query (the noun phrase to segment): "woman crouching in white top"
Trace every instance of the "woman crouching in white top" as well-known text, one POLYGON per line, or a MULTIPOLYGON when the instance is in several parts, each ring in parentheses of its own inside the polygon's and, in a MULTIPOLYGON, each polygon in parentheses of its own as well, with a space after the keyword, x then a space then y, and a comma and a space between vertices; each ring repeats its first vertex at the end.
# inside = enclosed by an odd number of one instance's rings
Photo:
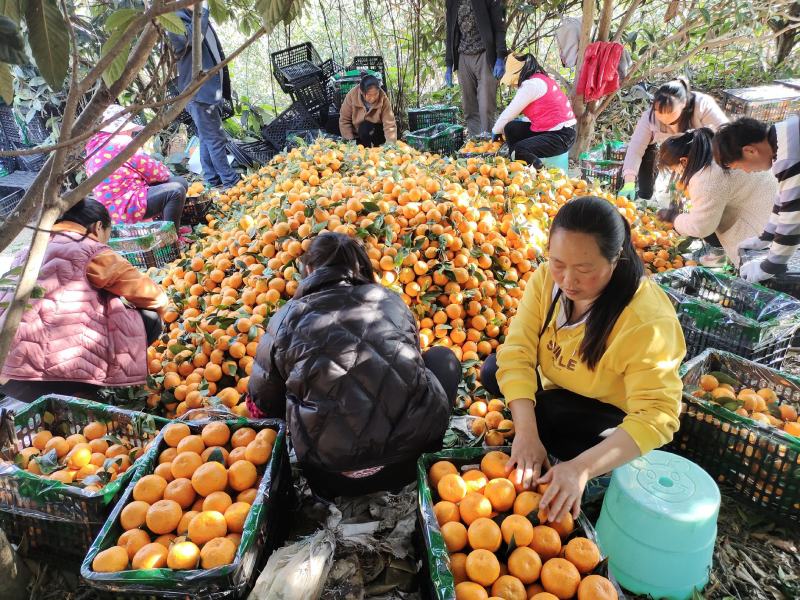
POLYGON ((680 175, 679 183, 690 203, 689 211, 678 215, 675 209, 663 209, 657 214, 661 220, 671 224, 678 233, 685 236, 704 238, 715 233, 729 259, 734 265, 738 264, 737 246, 743 239, 760 235, 770 215, 777 188, 776 179, 768 172, 747 173, 739 170, 724 170, 714 162, 711 143, 714 134, 709 128, 700 128, 669 139, 662 143, 659 153, 659 167, 680 175))
POLYGON ((693 129, 708 127, 715 131, 722 124, 728 122, 728 118, 713 98, 703 93, 692 91, 688 81, 682 77, 661 85, 655 92, 651 106, 641 116, 630 139, 623 166, 624 185, 617 193, 632 200, 637 196, 642 199, 652 199, 655 183, 658 145, 671 137, 693 129))
POLYGON ((576 138, 576 119, 569 100, 555 80, 548 76, 534 56, 528 55, 518 57, 511 54, 506 59, 506 72, 500 83, 518 86, 515 96, 496 121, 492 129, 493 137, 503 134, 511 152, 511 159, 522 160, 538 169, 543 167, 541 158, 561 155, 569 150, 576 138), (524 115, 529 121, 514 121, 518 115, 524 115))

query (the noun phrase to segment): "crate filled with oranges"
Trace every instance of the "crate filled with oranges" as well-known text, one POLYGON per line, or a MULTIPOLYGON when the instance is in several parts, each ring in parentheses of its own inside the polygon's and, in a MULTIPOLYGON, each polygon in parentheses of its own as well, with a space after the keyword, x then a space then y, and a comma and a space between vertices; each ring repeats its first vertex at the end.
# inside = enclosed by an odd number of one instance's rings
POLYGON ((800 521, 800 422, 797 417, 800 404, 800 379, 723 351, 710 349, 682 366, 681 370, 684 386, 681 426, 669 448, 698 463, 719 482, 727 484, 743 500, 766 510, 774 517, 783 517, 793 521, 800 521))
POLYGON ((83 561, 81 574, 87 584, 103 597, 138 597, 225 599, 241 598, 250 586, 258 568, 284 536, 286 502, 291 484, 284 422, 279 420, 251 420, 227 417, 220 420, 176 421, 166 426, 150 451, 145 455, 142 467, 111 514, 83 561))
POLYGON ((506 477, 506 467, 510 448, 460 448, 422 456, 418 461, 419 519, 427 553, 426 569, 429 576, 431 596, 440 600, 487 600, 491 598, 510 600, 616 600, 624 598, 622 591, 608 575, 608 567, 597 545, 593 528, 582 514, 576 522, 569 514, 557 522, 548 522, 546 514, 539 507, 544 489, 525 490, 506 477))
POLYGON ((209 210, 213 202, 213 197, 205 191, 205 186, 200 181, 191 183, 188 189, 182 215, 182 224, 190 226, 194 226, 204 221, 205 215, 209 210))
POLYGON ((41 398, 15 414, 5 413, 0 432, 0 525, 10 539, 36 557, 56 557, 60 560, 67 556, 82 557, 141 462, 145 451, 168 421, 151 415, 70 397, 52 395, 41 398))

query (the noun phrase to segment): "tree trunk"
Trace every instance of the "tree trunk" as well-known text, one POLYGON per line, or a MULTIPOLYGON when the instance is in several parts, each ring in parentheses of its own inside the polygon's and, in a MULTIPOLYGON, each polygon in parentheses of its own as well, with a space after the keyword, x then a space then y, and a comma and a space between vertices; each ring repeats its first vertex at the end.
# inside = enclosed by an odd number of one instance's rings
POLYGON ((793 31, 791 32, 787 32, 778 37, 777 43, 778 49, 775 64, 775 66, 780 66, 790 54, 796 43, 796 39, 793 31))
MULTIPOLYGON (((798 30, 795 28, 785 31, 776 37, 776 46, 777 50, 774 65, 776 67, 782 65, 796 45, 798 30)), ((772 20, 769 24, 771 29, 775 32, 780 31, 791 25, 793 21, 800 17, 800 2, 795 2, 791 7, 789 13, 791 19, 772 20)))
POLYGON ((597 115, 587 108, 583 112, 580 116, 577 116, 577 124, 576 128, 577 132, 576 140, 570 151, 570 156, 573 160, 577 160, 581 153, 587 151, 594 135, 597 115))

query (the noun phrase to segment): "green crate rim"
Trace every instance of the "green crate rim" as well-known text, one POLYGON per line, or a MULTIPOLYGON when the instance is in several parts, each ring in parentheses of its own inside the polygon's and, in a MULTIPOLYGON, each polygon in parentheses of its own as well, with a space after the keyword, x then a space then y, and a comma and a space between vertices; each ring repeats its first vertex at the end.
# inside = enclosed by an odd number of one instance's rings
MULTIPOLYGON (((243 567, 243 555, 250 550, 255 542, 259 529, 264 526, 268 510, 268 503, 278 481, 281 464, 280 456, 286 452, 286 426, 282 420, 274 419, 253 420, 242 417, 217 420, 237 429, 245 426, 259 429, 277 427, 278 434, 274 444, 272 454, 259 486, 256 501, 252 506, 244 525, 242 536, 233 563, 207 570, 200 569, 177 571, 167 568, 143 570, 128 570, 115 573, 99 573, 92 570, 92 561, 100 551, 115 544, 110 534, 130 497, 134 486, 139 479, 154 469, 164 442, 163 432, 159 434, 151 448, 145 455, 141 467, 116 505, 91 546, 80 568, 81 577, 94 587, 100 590, 141 594, 155 594, 161 591, 179 591, 189 593, 192 587, 224 578, 236 577, 243 567)), ((208 423, 208 419, 184 422, 191 428, 198 428, 208 423)))
MULTIPOLYGON (((483 456, 491 451, 499 450, 510 454, 512 448, 506 446, 502 447, 480 447, 456 448, 421 455, 417 462, 418 506, 421 517, 421 530, 426 549, 426 558, 430 576, 437 600, 455 600, 455 582, 449 567, 449 556, 433 509, 434 503, 427 477, 428 467, 434 462, 441 460, 472 460, 483 456)), ((582 512, 576 521, 576 529, 583 529, 583 534, 597 544, 597 534, 589 521, 582 512)), ((611 574, 607 572, 606 576, 617 589, 619 600, 626 600, 626 597, 611 574)))
MULTIPOLYGON (((0 477, 10 477, 17 481, 22 496, 42 504, 49 502, 54 494, 60 494, 82 500, 102 499, 102 504, 108 504, 127 483, 141 467, 144 461, 144 454, 118 479, 109 483, 97 492, 90 492, 62 482, 50 480, 24 470, 13 464, 0 466, 0 477)), ((170 422, 166 419, 138 411, 132 411, 92 401, 57 395, 50 395, 41 397, 24 409, 16 413, 14 417, 15 429, 24 425, 36 415, 44 414, 50 402, 55 401, 65 404, 75 412, 91 411, 100 415, 123 414, 131 418, 132 422, 136 423, 135 427, 145 427, 141 421, 144 417, 148 425, 160 429, 170 422)), ((13 512, 14 507, 4 507, 13 512)), ((53 516, 44 514, 45 519, 53 516)))

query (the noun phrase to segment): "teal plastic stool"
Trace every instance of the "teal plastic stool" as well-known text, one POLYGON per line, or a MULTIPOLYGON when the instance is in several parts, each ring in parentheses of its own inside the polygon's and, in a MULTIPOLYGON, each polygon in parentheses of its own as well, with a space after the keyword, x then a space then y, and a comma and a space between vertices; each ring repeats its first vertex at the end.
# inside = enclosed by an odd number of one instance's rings
POLYGON ((541 160, 544 165, 546 169, 554 168, 558 168, 567 173, 569 169, 569 153, 567 152, 558 156, 546 157, 542 157, 541 160))
POLYGON ((601 550, 609 559, 609 570, 623 587, 635 593, 670 600, 688 600, 694 589, 702 590, 708 582, 717 530, 717 520, 720 503, 720 492, 714 480, 697 465, 677 455, 655 450, 613 471, 596 529, 601 550))

